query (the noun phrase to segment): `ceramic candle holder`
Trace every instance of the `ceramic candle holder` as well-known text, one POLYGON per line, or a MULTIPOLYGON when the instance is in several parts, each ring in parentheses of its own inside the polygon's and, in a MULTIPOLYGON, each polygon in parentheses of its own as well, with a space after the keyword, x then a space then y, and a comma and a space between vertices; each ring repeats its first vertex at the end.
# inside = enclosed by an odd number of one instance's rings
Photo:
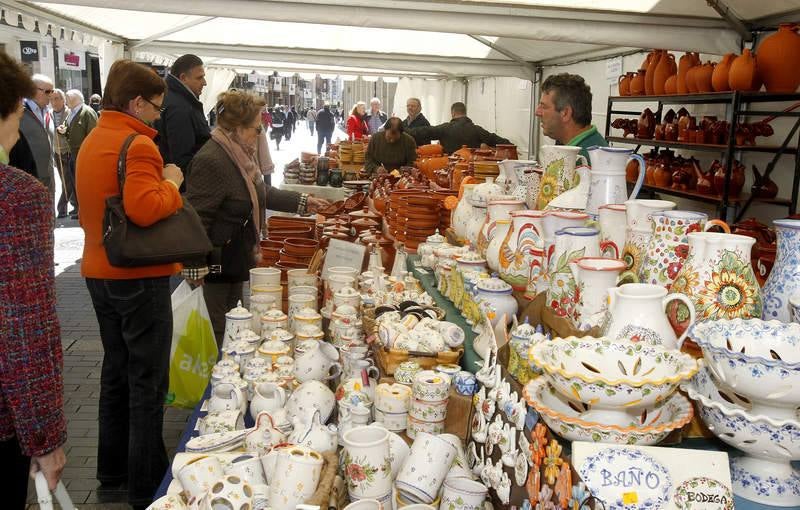
POLYGON ((421 401, 434 402, 440 402, 447 399, 451 381, 449 376, 429 370, 424 370, 416 374, 412 387, 413 397, 421 401))

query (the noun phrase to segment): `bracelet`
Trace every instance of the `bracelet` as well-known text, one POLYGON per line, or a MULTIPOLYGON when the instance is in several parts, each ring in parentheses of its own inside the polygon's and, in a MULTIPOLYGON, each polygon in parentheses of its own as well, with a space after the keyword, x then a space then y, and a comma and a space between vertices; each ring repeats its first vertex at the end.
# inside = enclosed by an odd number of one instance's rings
POLYGON ((309 195, 305 193, 301 193, 300 199, 297 212, 300 216, 306 214, 307 204, 308 199, 309 195))

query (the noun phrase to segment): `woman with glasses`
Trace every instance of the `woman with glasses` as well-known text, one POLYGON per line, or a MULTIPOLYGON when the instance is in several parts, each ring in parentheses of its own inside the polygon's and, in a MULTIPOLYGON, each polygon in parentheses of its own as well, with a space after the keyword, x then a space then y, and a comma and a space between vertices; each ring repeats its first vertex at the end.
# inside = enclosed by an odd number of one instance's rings
POLYGON ((265 209, 303 214, 312 213, 327 205, 327 201, 296 192, 280 190, 265 184, 259 163, 257 148, 263 127, 260 114, 266 102, 257 96, 243 91, 231 90, 220 94, 216 107, 217 125, 211 133, 211 137, 192 159, 188 171, 186 199, 192 204, 202 220, 214 248, 208 260, 200 261, 184 269, 184 276, 191 281, 205 280, 204 295, 218 345, 221 345, 224 334, 225 314, 243 298, 243 282, 249 279, 249 270, 256 265, 259 254, 259 241, 265 225, 265 209))
POLYGON ((145 66, 126 60, 119 60, 110 69, 103 99, 103 113, 82 144, 76 163, 78 201, 80 205, 80 223, 86 235, 81 267, 98 321, 104 351, 99 402, 99 425, 97 478, 101 483, 98 493, 118 493, 127 484, 127 500, 136 509, 149 505, 169 464, 162 437, 163 407, 168 387, 169 359, 172 334, 172 315, 169 277, 180 272, 180 264, 167 264, 138 267, 118 267, 110 265, 103 243, 103 219, 107 198, 120 194, 117 166, 123 144, 133 135, 126 157, 126 177, 122 194, 124 209, 130 221, 141 227, 147 227, 175 213, 183 205, 179 188, 184 179, 181 170, 173 164, 165 165, 154 140, 157 131, 150 126, 159 116, 166 89, 165 81, 145 66))

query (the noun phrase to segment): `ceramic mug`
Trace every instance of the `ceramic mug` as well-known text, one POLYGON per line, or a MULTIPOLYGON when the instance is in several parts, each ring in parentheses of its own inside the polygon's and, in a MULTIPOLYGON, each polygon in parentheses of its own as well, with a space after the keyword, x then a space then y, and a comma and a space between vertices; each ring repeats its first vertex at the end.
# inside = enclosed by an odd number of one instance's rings
MULTIPOLYGON (((411 451, 395 481, 396 487, 405 500, 411 502, 432 503, 436 498, 450 468, 457 455, 457 450, 447 441, 420 430, 412 444, 411 451)), ((409 422, 410 426, 412 422, 410 418, 409 422)))
POLYGON ((178 473, 178 479, 191 498, 198 498, 208 491, 215 482, 224 476, 224 471, 219 461, 216 457, 208 456, 202 456, 188 462, 178 473))
POLYGON ((484 501, 488 493, 488 488, 481 483, 465 478, 449 478, 445 480, 444 485, 441 502, 441 507, 456 510, 482 510, 484 506, 484 501))
POLYGON ((252 487, 259 485, 266 485, 266 480, 261 462, 258 456, 252 455, 242 455, 232 460, 230 465, 225 468, 225 474, 237 476, 252 487))

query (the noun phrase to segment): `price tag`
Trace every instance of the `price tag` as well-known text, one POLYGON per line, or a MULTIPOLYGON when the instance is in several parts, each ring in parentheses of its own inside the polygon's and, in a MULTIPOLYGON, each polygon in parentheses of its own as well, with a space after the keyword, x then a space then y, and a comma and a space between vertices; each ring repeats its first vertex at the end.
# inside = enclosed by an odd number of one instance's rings
POLYGON ((638 502, 638 493, 636 492, 627 492, 622 494, 622 500, 624 505, 628 505, 637 504, 638 502))
POLYGON ((327 272, 330 267, 348 267, 356 269, 360 274, 366 252, 366 246, 336 239, 331 239, 328 246, 322 273, 323 278, 327 277, 327 272))

